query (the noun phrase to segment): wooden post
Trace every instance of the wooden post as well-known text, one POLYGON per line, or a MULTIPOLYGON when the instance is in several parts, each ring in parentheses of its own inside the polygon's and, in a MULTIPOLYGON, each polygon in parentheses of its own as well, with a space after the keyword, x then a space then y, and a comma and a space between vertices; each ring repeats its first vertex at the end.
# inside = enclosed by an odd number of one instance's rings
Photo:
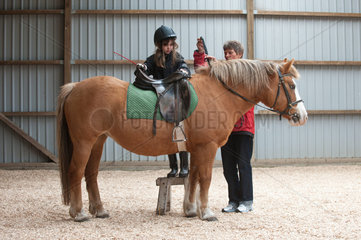
POLYGON ((247 0, 247 59, 254 59, 254 11, 254 1, 252 0, 247 0))
POLYGON ((71 0, 64 0, 65 5, 64 14, 64 84, 72 82, 71 81, 71 0))

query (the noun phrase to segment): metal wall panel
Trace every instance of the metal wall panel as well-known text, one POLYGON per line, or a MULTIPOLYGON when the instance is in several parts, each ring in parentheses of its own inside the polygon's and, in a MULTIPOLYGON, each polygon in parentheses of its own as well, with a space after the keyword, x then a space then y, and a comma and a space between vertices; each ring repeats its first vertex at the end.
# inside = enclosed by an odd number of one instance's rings
POLYGON ((3 36, 0 40, 0 60, 59 60, 63 59, 63 29, 58 26, 63 26, 63 16, 59 15, 0 15, 0 32, 3 36))
POLYGON ((28 10, 43 9, 60 9, 64 8, 64 1, 54 0, 3 0, 1 1, 0 2, 0 10, 17 10, 24 9, 28 10))
POLYGON ((118 55, 113 54, 114 50, 131 59, 136 59, 145 60, 147 56, 153 54, 155 49, 153 41, 154 31, 163 24, 171 26, 178 35, 177 42, 180 46, 178 50, 185 59, 193 59, 193 53, 196 48, 196 41, 197 37, 202 36, 205 38, 209 53, 219 59, 223 58, 223 51, 222 47, 224 42, 231 39, 236 39, 242 42, 246 46, 247 37, 246 34, 246 18, 243 16, 184 16, 177 15, 173 16, 161 16, 147 15, 133 16, 125 15, 121 16, 101 15, 75 15, 72 22, 73 26, 72 31, 72 58, 77 59, 102 60, 121 59, 118 55))
MULTIPOLYGON (((361 61, 361 19, 307 17, 291 17, 255 16, 255 57, 259 59, 280 60, 286 57, 298 60, 325 61, 361 61)), ((266 116, 258 116, 268 128, 257 125, 256 132, 255 159, 319 158, 361 158, 360 152, 356 148, 355 141, 361 133, 361 131, 354 127, 361 123, 359 115, 311 115, 307 124, 299 129, 286 126, 286 121, 278 122, 276 117, 266 116)), ((361 72, 360 66, 297 66, 302 78, 298 83, 301 95, 308 110, 361 110, 361 84, 360 80, 361 72)), ((297 11, 307 11, 301 9, 297 11)))
POLYGON ((361 73, 361 68, 358 66, 296 66, 301 76, 300 80, 296 81, 302 98, 304 99, 306 108, 313 110, 357 110, 361 109, 361 83, 360 79, 361 73))
POLYGON ((357 129, 361 122, 361 115, 311 115, 306 125, 299 127, 291 127, 286 120, 279 121, 278 116, 258 115, 256 117, 255 152, 255 158, 259 160, 262 159, 297 159, 348 158, 360 158, 361 152, 359 145, 361 141, 361 137, 360 130, 357 129))
MULTIPOLYGON (((311 159, 316 158, 357 158, 361 157, 359 146, 361 138, 361 131, 357 126, 361 124, 361 115, 310 115, 307 124, 301 127, 290 127, 286 119, 279 120, 279 116, 257 115, 256 120, 255 151, 255 159, 270 159, 307 158, 311 159)), ((308 110, 361 110, 361 68, 357 66, 296 66, 301 75, 300 79, 297 83, 298 88, 308 110)))
POLYGON ((137 9, 146 10, 144 9, 153 10, 215 10, 241 10, 246 9, 246 0, 224 0, 222 1, 216 0, 155 0, 110 0, 102 1, 104 0, 81 0, 79 1, 72 1, 73 9, 106 9, 129 10, 139 10, 137 9))
POLYGON ((310 12, 332 12, 361 13, 361 0, 300 0, 296 1, 292 0, 271 0, 273 1, 265 0, 254 0, 254 5, 256 10, 263 10, 286 11, 301 11, 301 12, 305 11, 310 12))
MULTIPOLYGON (((55 111, 56 103, 56 99, 61 85, 63 81, 63 68, 59 65, 2 65, 0 68, 0 112, 38 112, 55 111)), ((0 163, 37 162, 45 162, 47 160, 39 154, 37 150, 32 147, 11 130, 2 123, 0 133, 0 144, 3 148, 0 154, 0 163)), ((9 117, 13 122, 24 131, 54 154, 56 153, 55 129, 56 131, 55 117, 48 116, 44 117, 27 117, 9 117)))
POLYGON ((268 59, 275 60, 292 57, 298 60, 337 61, 361 61, 361 19, 325 18, 313 18, 291 17, 257 17, 255 20, 255 57, 261 59, 268 59))

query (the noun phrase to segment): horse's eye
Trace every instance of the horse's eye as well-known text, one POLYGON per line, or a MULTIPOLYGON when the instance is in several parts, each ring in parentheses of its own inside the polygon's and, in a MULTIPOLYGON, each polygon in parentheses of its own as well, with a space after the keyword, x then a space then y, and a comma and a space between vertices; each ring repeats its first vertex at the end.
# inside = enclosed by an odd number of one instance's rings
POLYGON ((290 89, 293 89, 293 91, 296 87, 297 86, 293 84, 289 84, 290 89))

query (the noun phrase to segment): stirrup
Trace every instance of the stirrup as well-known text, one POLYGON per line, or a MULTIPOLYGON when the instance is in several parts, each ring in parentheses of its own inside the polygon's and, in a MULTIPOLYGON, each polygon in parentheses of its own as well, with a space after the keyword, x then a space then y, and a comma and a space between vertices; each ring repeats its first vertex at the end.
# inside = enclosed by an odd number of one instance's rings
POLYGON ((175 142, 183 142, 187 140, 186 135, 185 137, 185 133, 181 125, 177 125, 173 128, 172 137, 172 141, 175 142))

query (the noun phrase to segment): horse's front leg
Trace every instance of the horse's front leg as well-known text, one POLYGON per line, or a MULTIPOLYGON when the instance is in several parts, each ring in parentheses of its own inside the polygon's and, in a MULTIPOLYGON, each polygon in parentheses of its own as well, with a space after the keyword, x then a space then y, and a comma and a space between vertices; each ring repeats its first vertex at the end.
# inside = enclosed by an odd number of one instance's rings
MULTIPOLYGON (((189 180, 185 182, 185 192, 184 196, 183 209, 186 217, 193 217, 197 216, 196 195, 196 191, 198 183, 198 177, 199 175, 197 169, 192 163, 192 161, 191 161, 189 174, 188 179, 189 180)), ((192 155, 191 158, 192 160, 192 155)))
POLYGON ((212 176, 212 170, 214 159, 208 161, 203 165, 199 171, 200 178, 199 183, 200 187, 199 196, 197 199, 199 201, 197 205, 198 213, 199 217, 203 220, 212 221, 216 221, 218 220, 215 215, 210 209, 208 206, 208 194, 212 176))
POLYGON ((187 217, 192 217, 197 214, 203 220, 213 221, 217 220, 214 213, 208 208, 208 191, 210 186, 212 174, 212 169, 215 155, 218 147, 214 144, 208 144, 207 146, 203 146, 196 149, 196 151, 191 152, 191 165, 188 183, 185 190, 184 205, 183 203, 184 212, 187 217))

